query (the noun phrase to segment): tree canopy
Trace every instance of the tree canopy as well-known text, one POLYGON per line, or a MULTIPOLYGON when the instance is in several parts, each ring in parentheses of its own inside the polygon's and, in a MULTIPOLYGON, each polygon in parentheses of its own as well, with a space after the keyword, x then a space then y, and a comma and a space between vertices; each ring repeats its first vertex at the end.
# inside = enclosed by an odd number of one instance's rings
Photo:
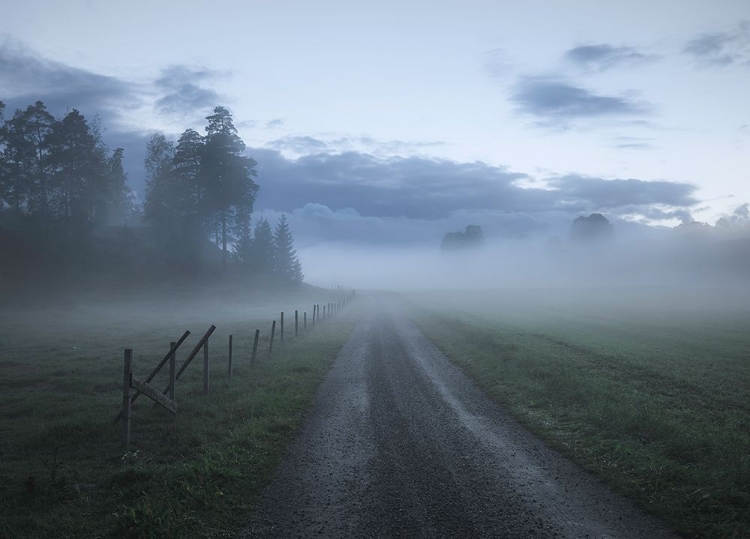
POLYGON ((463 232, 450 232, 445 234, 441 242, 441 249, 445 251, 460 250, 480 247, 484 242, 484 234, 481 226, 475 225, 468 225, 463 232))

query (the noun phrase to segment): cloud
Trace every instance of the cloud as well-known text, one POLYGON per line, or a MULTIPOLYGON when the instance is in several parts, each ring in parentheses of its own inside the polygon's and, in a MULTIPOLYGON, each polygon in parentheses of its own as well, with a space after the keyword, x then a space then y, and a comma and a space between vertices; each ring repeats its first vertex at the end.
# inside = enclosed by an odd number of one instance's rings
POLYGON ((384 242, 408 242, 429 241, 453 229, 460 230, 468 224, 479 224, 497 238, 556 233, 567 228, 575 216, 595 212, 617 216, 650 218, 655 207, 667 211, 687 210, 697 203, 692 185, 668 181, 650 182, 634 179, 607 179, 574 175, 545 178, 535 182, 528 174, 480 162, 464 163, 421 156, 381 158, 366 153, 348 152, 337 154, 322 152, 297 158, 285 157, 278 149, 248 149, 249 154, 258 161, 258 182, 261 187, 255 211, 273 215, 283 211, 294 216, 307 245, 321 240, 384 242))
POLYGON ((164 93, 155 103, 156 110, 161 114, 181 116, 179 117, 190 116, 199 111, 212 108, 218 105, 222 98, 215 90, 199 86, 201 82, 212 80, 223 75, 222 73, 204 68, 192 68, 182 65, 175 65, 162 70, 161 75, 154 83, 158 90, 164 93))
POLYGON ((280 118, 276 118, 267 122, 265 128, 267 129, 271 129, 283 126, 286 122, 282 119, 280 118))
POLYGON ((705 33, 697 36, 688 41, 683 48, 683 53, 694 58, 698 65, 705 67, 724 67, 732 65, 743 65, 750 68, 750 22, 742 21, 735 28, 721 32, 705 33))
POLYGON ((267 142, 265 146, 278 150, 288 151, 297 154, 301 154, 305 155, 324 151, 328 149, 328 145, 323 141, 310 136, 288 135, 287 136, 267 142))
POLYGON ((267 147, 281 151, 286 157, 298 157, 321 152, 333 154, 337 153, 356 152, 371 154, 377 157, 390 157, 398 155, 403 157, 417 154, 426 149, 444 146, 446 142, 440 141, 424 141, 378 140, 366 135, 356 136, 325 136, 321 138, 305 135, 288 135, 265 143, 267 147))
POLYGON ((657 204, 671 206, 688 207, 697 204, 698 200, 693 197, 696 187, 690 184, 665 181, 644 181, 636 179, 620 179, 604 180, 600 178, 577 175, 568 175, 548 180, 549 185, 556 189, 564 199, 578 200, 587 202, 592 211, 602 209, 615 209, 623 207, 645 207, 657 204))
POLYGON ((87 114, 98 113, 105 121, 117 121, 124 112, 141 107, 144 102, 142 96, 143 87, 114 77, 102 75, 42 58, 29 49, 6 40, 0 44, 0 72, 4 74, 0 79, 0 92, 10 111, 14 108, 24 108, 38 100, 43 100, 52 114, 59 115, 74 107, 87 114))
POLYGON ((567 51, 564 56, 566 60, 583 68, 598 71, 603 71, 617 67, 632 67, 647 64, 657 60, 659 56, 653 55, 645 54, 632 47, 626 46, 617 47, 607 44, 597 44, 593 45, 584 45, 573 48, 567 51))
POLYGON ((649 114, 653 109, 652 105, 644 101, 636 101, 627 97, 599 95, 561 80, 542 77, 528 77, 521 80, 516 86, 510 100, 516 104, 519 112, 537 117, 553 124, 564 125, 571 120, 621 116, 637 116, 649 114))

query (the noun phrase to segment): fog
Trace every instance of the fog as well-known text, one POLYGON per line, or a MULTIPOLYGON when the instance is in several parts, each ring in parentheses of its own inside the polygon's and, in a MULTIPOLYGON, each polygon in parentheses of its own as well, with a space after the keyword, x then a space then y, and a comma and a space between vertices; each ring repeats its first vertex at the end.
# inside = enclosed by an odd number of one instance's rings
POLYGON ((656 287, 661 286, 695 288, 734 288, 747 290, 750 285, 750 237, 718 234, 714 237, 674 230, 660 239, 614 238, 610 241, 585 244, 562 240, 550 242, 540 238, 509 241, 488 241, 480 248, 446 252, 441 251, 438 244, 390 247, 361 245, 349 243, 329 243, 302 250, 300 256, 307 269, 308 281, 325 285, 345 283, 358 288, 385 290, 446 290, 503 288, 656 287))

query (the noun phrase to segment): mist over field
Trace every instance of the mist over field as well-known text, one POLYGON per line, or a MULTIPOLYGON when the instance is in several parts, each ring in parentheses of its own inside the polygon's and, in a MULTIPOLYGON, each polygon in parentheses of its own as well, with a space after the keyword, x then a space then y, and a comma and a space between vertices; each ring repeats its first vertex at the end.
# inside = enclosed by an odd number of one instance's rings
POLYGON ((332 537, 493 537, 750 538, 750 4, 749 0, 499 1, 243 2, 36 0, 0 3, 0 537, 332 537))
POLYGON ((433 290, 533 288, 626 287, 724 288, 746 290, 750 287, 750 236, 717 233, 716 237, 670 232, 658 238, 633 239, 593 244, 583 244, 567 241, 550 242, 537 238, 499 241, 489 240, 479 248, 456 252, 443 252, 433 244, 399 245, 395 246, 344 244, 324 244, 300 251, 301 258, 313 271, 308 272, 311 282, 326 284, 345 282, 362 289, 391 290, 433 290))

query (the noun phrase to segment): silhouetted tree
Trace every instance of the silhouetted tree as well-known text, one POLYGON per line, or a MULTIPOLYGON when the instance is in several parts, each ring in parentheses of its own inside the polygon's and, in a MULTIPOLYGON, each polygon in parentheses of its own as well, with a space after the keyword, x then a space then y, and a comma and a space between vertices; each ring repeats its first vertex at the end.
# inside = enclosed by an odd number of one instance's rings
POLYGON ((147 175, 146 180, 146 196, 144 206, 144 217, 146 221, 153 225, 158 235, 162 238, 168 240, 177 227, 178 211, 173 199, 174 195, 173 179, 171 174, 175 152, 174 145, 162 134, 153 134, 147 143, 146 156, 144 163, 147 175))
POLYGON ((49 138, 49 150, 50 182, 52 189, 50 200, 53 210, 61 219, 64 229, 67 233, 93 223, 97 219, 96 210, 102 198, 107 198, 109 194, 107 182, 107 165, 105 151, 97 129, 93 129, 78 110, 74 109, 61 120, 54 123, 49 138))
POLYGON ((612 236, 613 228, 611 224, 602 214, 597 213, 593 213, 587 217, 582 216, 575 219, 571 227, 570 234, 571 239, 580 242, 593 242, 605 240, 612 236))
POLYGON ((269 274, 273 273, 275 252, 273 232, 270 224, 267 219, 261 218, 255 226, 253 237, 250 245, 249 254, 245 261, 247 265, 254 274, 269 274))
POLYGON ((286 280, 300 282, 303 278, 301 266, 294 247, 292 234, 289 228, 285 214, 282 214, 278 222, 275 230, 273 243, 274 247, 274 273, 286 280))
POLYGON ((241 232, 242 228, 248 226, 258 188, 252 178, 257 174, 255 168, 257 163, 252 159, 241 155, 246 146, 238 134, 229 111, 223 107, 215 107, 213 115, 207 117, 208 123, 206 130, 205 146, 201 164, 201 174, 207 198, 209 213, 209 222, 213 221, 216 242, 222 250, 222 264, 226 266, 228 241, 234 233, 241 232))
POLYGON ((464 232, 452 232, 445 234, 441 242, 441 249, 446 251, 480 247, 484 242, 484 234, 482 228, 477 225, 468 225, 464 232))

